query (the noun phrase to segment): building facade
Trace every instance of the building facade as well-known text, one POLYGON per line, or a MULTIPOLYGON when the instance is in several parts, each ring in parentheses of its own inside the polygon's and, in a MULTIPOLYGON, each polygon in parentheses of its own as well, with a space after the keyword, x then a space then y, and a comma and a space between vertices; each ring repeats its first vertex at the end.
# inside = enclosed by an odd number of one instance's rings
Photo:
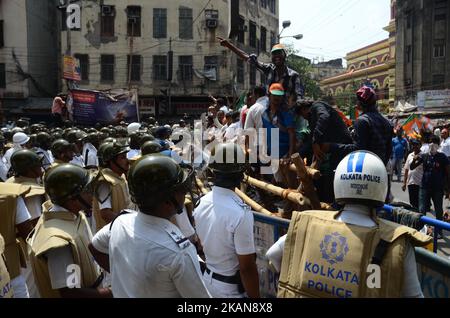
POLYGON ((334 60, 327 61, 315 63, 314 62, 311 66, 312 69, 311 74, 311 78, 316 81, 319 82, 326 78, 339 75, 342 73, 344 73, 346 69, 344 68, 342 59, 336 59, 334 60))
POLYGON ((13 1, 0 1, 0 98, 2 106, 3 117, 13 118, 24 113, 32 113, 36 105, 45 104, 51 103, 51 98, 57 93, 58 85, 58 59, 57 38, 59 34, 57 23, 57 13, 56 2, 45 0, 17 0, 13 1))
POLYGON ((397 30, 396 47, 397 52, 396 59, 396 94, 398 99, 415 103, 419 92, 424 91, 442 90, 450 88, 450 56, 449 52, 450 38, 450 0, 397 0, 397 13, 396 26, 397 30))
POLYGON ((323 79, 320 83, 323 93, 334 96, 340 106, 347 105, 351 103, 356 91, 362 84, 371 85, 378 92, 380 103, 393 106, 395 99, 395 87, 396 83, 395 78, 396 74, 395 70, 396 42, 395 12, 396 0, 391 0, 391 19, 389 25, 383 29, 389 33, 389 37, 386 39, 346 54, 347 68, 346 72, 338 75, 323 79))
MULTIPOLYGON (((114 88, 129 88, 138 90, 141 112, 145 115, 154 113, 163 116, 202 113, 207 107, 208 95, 234 97, 239 96, 243 91, 265 81, 256 70, 219 44, 217 37, 230 38, 242 49, 250 53, 257 53, 262 60, 268 61, 270 57, 270 46, 275 43, 278 32, 278 1, 270 0, 223 1, 219 0, 208 1, 206 8, 203 0, 182 1, 178 0, 164 1, 132 0, 128 1, 106 0, 97 2, 89 1, 81 1, 81 29, 69 31, 69 41, 66 28, 61 31, 61 55, 65 55, 69 42, 71 52, 80 62, 82 81, 77 84, 80 88, 103 90, 114 88)), ((62 13, 61 22, 65 19, 62 13)))

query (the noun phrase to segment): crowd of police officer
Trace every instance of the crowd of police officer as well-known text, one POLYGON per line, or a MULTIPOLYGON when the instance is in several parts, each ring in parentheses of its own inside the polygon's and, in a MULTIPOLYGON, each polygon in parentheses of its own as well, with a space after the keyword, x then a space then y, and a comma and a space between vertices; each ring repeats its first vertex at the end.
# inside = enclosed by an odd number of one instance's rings
MULTIPOLYGON (((211 151, 208 176, 214 186, 209 193, 201 197, 195 169, 176 156, 179 150, 170 137, 174 132, 169 126, 161 126, 152 118, 146 122, 94 128, 48 128, 41 124, 28 125, 25 121, 19 121, 13 129, 3 128, 1 136, 3 181, 0 186, 0 297, 184 297, 189 298, 212 297, 259 297, 259 284, 253 228, 254 224, 252 211, 234 191, 242 182, 247 168, 243 149, 235 143, 218 144, 211 151)), ((266 254, 277 271, 281 271, 279 296, 287 297, 422 296, 414 269, 415 261, 412 246, 428 244, 430 239, 411 229, 380 220, 374 215, 376 206, 382 204, 387 193, 387 176, 384 164, 376 155, 363 151, 349 154, 338 166, 335 181, 335 195, 345 207, 340 213, 319 211, 294 215, 288 234, 266 254), (365 286, 365 267, 372 263, 382 266, 382 283, 386 285, 373 292, 365 286), (334 275, 323 278, 314 270, 327 267, 329 272, 355 272, 352 281, 338 281, 334 275), (347 181, 343 176, 349 172, 373 175, 382 182, 347 181)), ((190 132, 183 121, 176 128, 190 132)))

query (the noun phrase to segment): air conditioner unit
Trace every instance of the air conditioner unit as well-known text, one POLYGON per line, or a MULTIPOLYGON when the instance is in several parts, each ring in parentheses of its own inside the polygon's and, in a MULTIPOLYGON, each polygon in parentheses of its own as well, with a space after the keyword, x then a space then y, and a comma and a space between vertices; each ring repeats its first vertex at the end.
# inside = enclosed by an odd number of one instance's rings
POLYGON ((105 16, 109 16, 114 15, 114 10, 112 6, 106 5, 101 7, 102 15, 105 16))
POLYGON ((129 17, 128 19, 128 23, 131 24, 137 24, 137 18, 135 17, 129 17))
POLYGON ((213 29, 218 27, 218 20, 214 19, 208 19, 207 21, 206 19, 206 24, 207 28, 213 29))

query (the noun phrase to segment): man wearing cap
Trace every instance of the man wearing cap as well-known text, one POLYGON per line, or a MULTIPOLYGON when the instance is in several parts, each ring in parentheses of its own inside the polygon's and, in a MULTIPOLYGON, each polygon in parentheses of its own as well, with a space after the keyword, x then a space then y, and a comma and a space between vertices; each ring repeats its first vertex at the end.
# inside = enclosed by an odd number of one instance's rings
POLYGON ((282 110, 283 103, 285 95, 285 91, 282 85, 278 83, 271 84, 269 91, 269 106, 262 115, 263 128, 265 129, 266 137, 267 152, 265 153, 273 159, 289 158, 294 154, 295 148, 295 128, 292 116, 286 111, 282 110), (272 135, 275 129, 279 129, 279 133, 278 146, 272 144, 272 135), (273 150, 278 150, 278 157, 277 155, 273 150))
POLYGON ((11 168, 11 164, 10 160, 13 153, 19 150, 23 149, 27 149, 31 148, 30 137, 26 135, 26 134, 22 132, 19 132, 13 135, 13 147, 11 148, 7 151, 6 152, 4 156, 5 163, 8 170, 11 168))
POLYGON ((236 54, 242 59, 253 65, 265 75, 267 79, 266 85, 269 87, 274 83, 281 83, 285 89, 287 99, 294 91, 300 99, 304 97, 304 86, 300 78, 300 75, 295 71, 287 67, 286 62, 287 54, 285 46, 281 44, 274 45, 271 51, 272 57, 272 63, 263 63, 257 60, 257 56, 254 54, 250 55, 236 47, 228 40, 218 37, 221 45, 228 48, 236 54))

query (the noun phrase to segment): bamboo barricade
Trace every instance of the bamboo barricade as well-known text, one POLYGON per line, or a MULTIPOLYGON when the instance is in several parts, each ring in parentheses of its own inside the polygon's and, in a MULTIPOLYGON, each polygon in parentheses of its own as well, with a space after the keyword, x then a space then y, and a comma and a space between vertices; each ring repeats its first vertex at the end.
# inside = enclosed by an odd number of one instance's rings
POLYGON ((208 194, 209 191, 207 190, 202 181, 198 178, 196 178, 196 181, 197 185, 202 193, 204 195, 208 194))
POLYGON ((304 162, 298 153, 291 156, 291 158, 295 166, 298 177, 301 182, 300 186, 298 191, 303 193, 310 200, 312 209, 317 210, 321 209, 321 204, 318 197, 313 181, 313 175, 310 174, 306 167, 304 162))
POLYGON ((245 182, 260 189, 281 197, 282 199, 286 199, 294 203, 299 205, 300 209, 304 210, 311 209, 311 205, 310 200, 300 193, 295 190, 284 189, 248 176, 245 176, 244 181, 245 182))
MULTIPOLYGON (((306 166, 305 167, 307 173, 312 179, 313 180, 318 180, 320 177, 320 171, 317 170, 313 168, 306 166)), ((293 172, 297 172, 297 167, 294 165, 296 164, 293 164, 289 166, 289 170, 293 172)))
POLYGON ((277 213, 273 213, 266 209, 258 203, 249 197, 243 192, 237 188, 236 187, 235 191, 238 196, 248 205, 253 209, 251 210, 270 216, 278 216, 278 214, 277 213))

